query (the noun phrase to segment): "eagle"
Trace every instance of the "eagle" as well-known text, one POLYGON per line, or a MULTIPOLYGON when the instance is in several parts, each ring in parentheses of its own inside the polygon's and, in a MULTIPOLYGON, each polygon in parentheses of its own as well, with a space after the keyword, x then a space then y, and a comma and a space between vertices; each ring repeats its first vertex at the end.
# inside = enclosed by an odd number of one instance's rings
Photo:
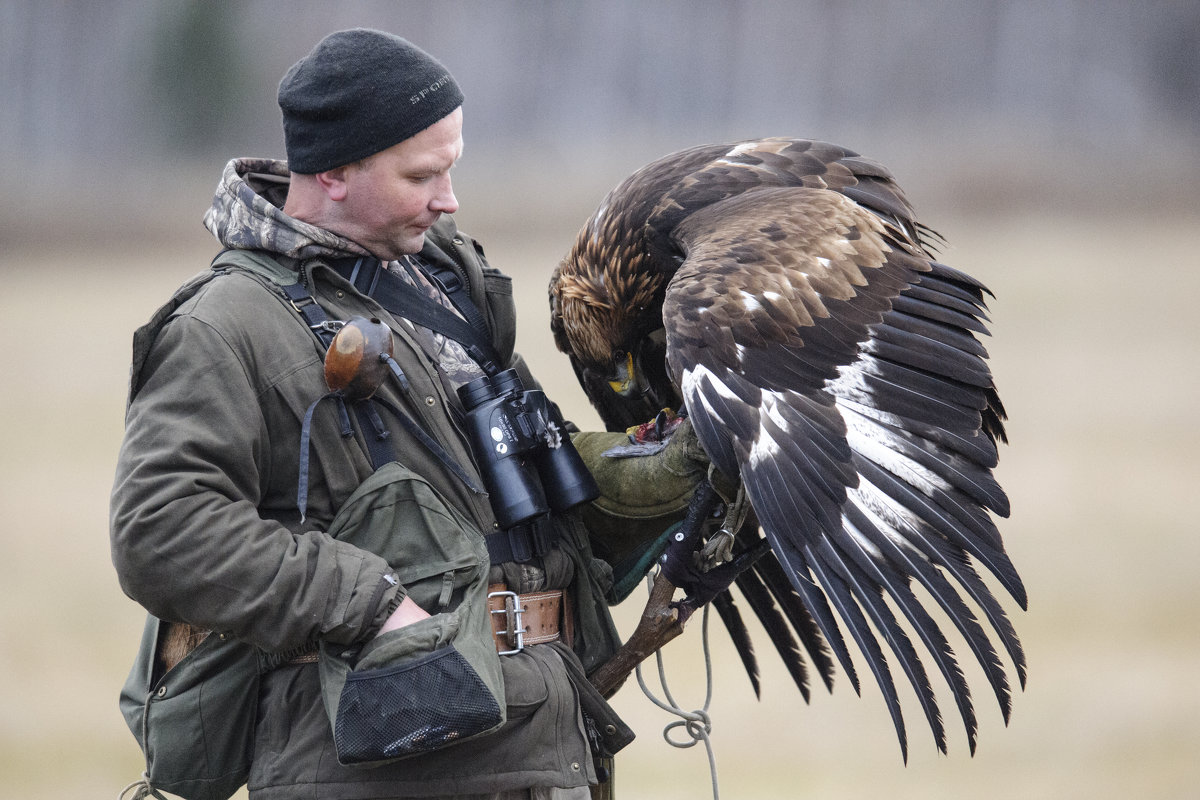
MULTIPOLYGON (((767 632, 807 702, 810 690, 801 645, 830 692, 837 660, 857 694, 861 685, 846 637, 852 639, 881 690, 907 762, 908 744, 891 659, 912 686, 939 750, 946 753, 946 734, 926 661, 932 662, 950 689, 974 754, 977 724, 967 680, 942 627, 949 621, 973 654, 994 693, 1006 725, 1013 705, 1008 669, 993 640, 1000 642, 1023 689, 1027 662, 1018 636, 992 586, 998 584, 1024 610, 1027 594, 992 518, 1009 516, 1009 500, 993 475, 1006 417, 979 337, 989 335, 985 285, 936 259, 943 238, 920 222, 895 177, 882 164, 836 144, 805 139, 771 138, 697 146, 663 157, 636 171, 607 195, 553 273, 549 289, 553 336, 608 430, 622 431, 655 417, 663 408, 682 409, 715 470, 740 482, 752 512, 734 541, 734 554, 766 549, 732 584, 767 632)), ((759 693, 758 666, 739 606, 728 589, 713 600, 759 693)))

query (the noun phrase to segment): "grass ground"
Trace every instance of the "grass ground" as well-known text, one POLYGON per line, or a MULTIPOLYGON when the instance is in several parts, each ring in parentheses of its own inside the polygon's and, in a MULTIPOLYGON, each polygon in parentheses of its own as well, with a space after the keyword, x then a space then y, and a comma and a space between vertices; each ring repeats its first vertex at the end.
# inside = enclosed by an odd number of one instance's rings
MULTIPOLYGON (((1147 213, 1132 219, 960 215, 932 221, 950 240, 944 259, 984 280, 994 290, 992 362, 1010 417, 1010 440, 999 471, 1015 512, 1000 528, 1029 588, 1030 612, 1014 612, 1028 652, 1031 676, 1007 730, 974 671, 981 735, 974 759, 952 724, 949 758, 936 754, 911 696, 906 699, 911 755, 904 767, 882 702, 872 685, 857 699, 844 683, 805 706, 769 653, 761 653, 766 675, 763 700, 755 700, 721 630, 713 628, 717 694, 711 709, 716 756, 724 798, 1127 798, 1192 797, 1200 774, 1200 693, 1194 683, 1200 660, 1200 542, 1191 499, 1198 483, 1200 340, 1192 309, 1200 287, 1193 243, 1200 219, 1147 213)), ((107 495, 120 436, 130 334, 174 287, 205 264, 212 250, 203 237, 185 237, 182 251, 128 242, 75 251, 68 247, 0 252, 0 313, 9 339, 1 352, 0 506, 7 519, 0 570, 0 709, 0 795, 36 800, 111 797, 140 771, 139 754, 117 711, 116 698, 140 634, 142 613, 120 593, 109 561, 106 532, 107 495)), ((570 415, 586 424, 595 420, 546 334, 545 280, 572 233, 560 232, 533 243, 479 231, 493 260, 516 276, 524 319, 518 344, 570 415)), ((630 684, 616 702, 640 735, 618 762, 621 798, 703 798, 709 793, 703 749, 675 750, 658 736, 668 719, 630 684)), ((666 653, 673 690, 681 704, 694 708, 704 700, 698 624, 666 653)), ((617 610, 627 632, 638 610, 632 599, 617 610)))

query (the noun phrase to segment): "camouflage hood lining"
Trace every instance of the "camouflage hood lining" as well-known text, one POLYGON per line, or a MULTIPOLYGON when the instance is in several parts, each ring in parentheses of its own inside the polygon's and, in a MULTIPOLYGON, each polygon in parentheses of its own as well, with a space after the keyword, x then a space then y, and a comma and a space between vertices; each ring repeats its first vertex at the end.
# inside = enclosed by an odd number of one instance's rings
POLYGON ((291 176, 285 161, 271 159, 241 158, 229 161, 216 188, 212 204, 203 217, 204 225, 226 248, 263 250, 301 260, 321 256, 370 255, 365 249, 346 238, 290 217, 281 210, 291 176))

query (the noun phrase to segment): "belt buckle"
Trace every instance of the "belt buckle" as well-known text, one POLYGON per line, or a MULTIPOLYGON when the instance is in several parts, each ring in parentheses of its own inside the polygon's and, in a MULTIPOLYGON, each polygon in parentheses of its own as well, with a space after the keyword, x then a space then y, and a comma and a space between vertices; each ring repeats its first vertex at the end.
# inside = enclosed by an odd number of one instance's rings
POLYGON ((499 651, 498 655, 504 656, 516 654, 523 651, 525 629, 523 623, 523 617, 524 609, 521 604, 520 597, 517 593, 510 590, 489 592, 488 598, 501 597, 505 598, 504 609, 489 609, 490 614, 504 614, 506 618, 505 634, 511 638, 515 638, 516 648, 509 650, 499 651), (512 606, 511 611, 508 605, 508 598, 512 598, 512 606))

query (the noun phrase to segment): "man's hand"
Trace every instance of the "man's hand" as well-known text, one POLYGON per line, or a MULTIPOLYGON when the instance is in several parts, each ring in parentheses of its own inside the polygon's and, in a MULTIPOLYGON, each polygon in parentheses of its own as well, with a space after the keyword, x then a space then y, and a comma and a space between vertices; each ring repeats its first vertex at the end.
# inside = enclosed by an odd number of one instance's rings
POLYGON ((401 603, 380 628, 375 637, 377 637, 392 630, 395 630, 431 616, 410 598, 406 596, 401 603))

